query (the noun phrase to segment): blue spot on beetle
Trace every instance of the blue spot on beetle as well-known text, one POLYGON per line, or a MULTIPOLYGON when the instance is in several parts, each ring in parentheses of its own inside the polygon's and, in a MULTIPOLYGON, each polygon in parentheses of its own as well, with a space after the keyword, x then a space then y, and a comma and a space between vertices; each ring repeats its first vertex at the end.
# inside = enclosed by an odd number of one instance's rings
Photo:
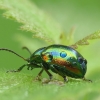
POLYGON ((64 58, 67 56, 66 52, 62 51, 60 54, 61 57, 64 58))

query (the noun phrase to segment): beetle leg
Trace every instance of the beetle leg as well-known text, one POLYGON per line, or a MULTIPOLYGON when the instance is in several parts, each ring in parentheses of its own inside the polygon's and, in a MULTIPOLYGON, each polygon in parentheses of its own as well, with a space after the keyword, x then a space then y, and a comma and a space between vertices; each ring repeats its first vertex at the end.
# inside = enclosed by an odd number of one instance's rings
POLYGON ((36 80, 41 80, 40 77, 44 70, 43 68, 42 71, 41 69, 36 78, 36 80))
POLYGON ((46 69, 44 67, 44 69, 49 76, 50 80, 51 80, 53 75, 46 69))
POLYGON ((41 63, 44 65, 42 66, 45 71, 48 75, 51 81, 53 75, 48 71, 47 66, 48 66, 47 63, 43 63, 45 62, 41 63))
POLYGON ((19 68, 17 70, 13 70, 7 71, 7 73, 10 72, 19 72, 26 66, 28 65, 26 64, 23 65, 19 68))
POLYGON ((92 82, 92 80, 86 79, 84 76, 83 80, 85 81, 92 82))
POLYGON ((38 74, 38 76, 41 76, 42 72, 43 74, 44 69, 42 69, 38 74))

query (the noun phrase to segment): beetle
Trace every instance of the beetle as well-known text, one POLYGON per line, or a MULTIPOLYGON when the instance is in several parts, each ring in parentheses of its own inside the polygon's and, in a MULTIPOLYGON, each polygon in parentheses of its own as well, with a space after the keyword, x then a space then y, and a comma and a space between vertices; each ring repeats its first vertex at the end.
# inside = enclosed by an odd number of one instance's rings
POLYGON ((67 83, 68 79, 65 77, 68 76, 74 78, 76 78, 83 79, 87 81, 91 81, 92 80, 85 79, 85 75, 87 70, 87 60, 77 51, 71 47, 70 46, 60 45, 55 44, 53 45, 52 45, 45 47, 40 48, 37 50, 32 54, 31 53, 27 47, 22 48, 25 49, 30 53, 30 57, 27 59, 26 59, 15 52, 11 50, 3 48, 0 49, 1 50, 9 51, 10 52, 18 56, 24 60, 27 61, 27 64, 22 65, 21 67, 16 70, 11 70, 6 72, 19 72, 26 66, 28 66, 28 71, 31 67, 31 70, 35 68, 41 68, 40 73, 39 71, 38 76, 42 76, 41 75, 43 72, 44 71, 48 74, 50 79, 52 79, 52 74, 48 71, 50 70, 55 73, 58 74, 64 78, 64 82, 65 80, 67 83))

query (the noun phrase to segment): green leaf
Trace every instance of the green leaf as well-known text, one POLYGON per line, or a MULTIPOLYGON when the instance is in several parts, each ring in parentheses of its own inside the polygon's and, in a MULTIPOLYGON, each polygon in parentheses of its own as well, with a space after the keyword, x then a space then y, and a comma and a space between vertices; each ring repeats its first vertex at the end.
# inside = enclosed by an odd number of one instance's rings
POLYGON ((18 22, 18 23, 22 23, 23 24, 20 28, 22 29, 20 30, 24 30, 32 32, 34 37, 37 37, 42 39, 46 41, 48 41, 54 43, 59 43, 59 38, 62 31, 61 28, 58 23, 55 22, 48 14, 41 10, 32 2, 28 0, 0 0, 0 8, 5 10, 6 11, 3 15, 7 18, 13 19, 14 20, 18 22))
POLYGON ((89 45, 88 39, 89 40, 100 39, 100 31, 98 31, 94 33, 89 35, 75 43, 76 44, 74 44, 70 46, 74 48, 74 49, 78 48, 78 45, 89 45))

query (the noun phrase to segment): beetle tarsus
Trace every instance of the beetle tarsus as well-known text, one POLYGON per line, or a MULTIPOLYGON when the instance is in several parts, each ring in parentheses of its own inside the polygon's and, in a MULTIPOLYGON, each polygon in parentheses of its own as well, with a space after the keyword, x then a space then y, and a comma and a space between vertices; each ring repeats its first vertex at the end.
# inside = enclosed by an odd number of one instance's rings
POLYGON ((49 78, 51 81, 53 77, 53 75, 50 75, 49 78))
POLYGON ((6 72, 6 73, 11 72, 19 72, 27 65, 26 64, 22 65, 18 70, 11 70, 6 72))
POLYGON ((14 72, 21 72, 18 70, 10 70, 5 73, 14 72))
POLYGON ((92 82, 92 80, 84 78, 82 79, 85 81, 92 82))
POLYGON ((43 68, 41 71, 40 69, 40 71, 36 77, 36 81, 37 80, 41 81, 41 78, 40 78, 44 70, 43 68))
POLYGON ((64 78, 64 82, 66 82, 67 84, 68 80, 66 77, 66 76, 62 77, 64 78))

